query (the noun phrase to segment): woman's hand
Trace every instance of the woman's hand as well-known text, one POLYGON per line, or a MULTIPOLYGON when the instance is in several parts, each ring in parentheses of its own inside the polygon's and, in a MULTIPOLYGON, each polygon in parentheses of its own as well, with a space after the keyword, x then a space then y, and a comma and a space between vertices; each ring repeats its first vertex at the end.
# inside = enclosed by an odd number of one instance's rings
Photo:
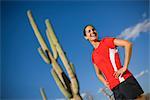
POLYGON ((126 67, 123 67, 121 68, 112 75, 116 78, 120 78, 118 77, 121 76, 126 72, 126 67))

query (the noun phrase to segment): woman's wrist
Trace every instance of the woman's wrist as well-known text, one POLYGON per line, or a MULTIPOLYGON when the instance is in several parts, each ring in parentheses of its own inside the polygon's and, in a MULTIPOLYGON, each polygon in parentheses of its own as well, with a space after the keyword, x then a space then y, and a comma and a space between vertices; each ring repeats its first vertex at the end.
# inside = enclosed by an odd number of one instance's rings
POLYGON ((126 72, 127 68, 126 66, 123 66, 123 71, 126 72))

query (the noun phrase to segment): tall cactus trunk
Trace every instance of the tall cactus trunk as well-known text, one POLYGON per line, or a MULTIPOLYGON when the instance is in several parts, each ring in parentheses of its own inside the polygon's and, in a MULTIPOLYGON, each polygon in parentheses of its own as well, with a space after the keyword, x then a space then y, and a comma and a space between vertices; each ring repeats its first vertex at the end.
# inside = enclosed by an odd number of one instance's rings
POLYGON ((74 97, 69 100, 82 100, 80 94, 76 94, 72 96, 74 97))
MULTIPOLYGON (((82 100, 82 99, 79 92, 79 86, 77 78, 75 73, 75 69, 72 63, 69 62, 60 44, 57 39, 50 23, 48 19, 45 20, 46 25, 47 29, 46 30, 46 34, 52 50, 53 54, 51 53, 46 44, 40 33, 40 32, 33 18, 31 11, 27 11, 27 16, 28 14, 29 21, 38 40, 38 41, 41 46, 41 48, 38 48, 39 53, 43 59, 47 64, 51 64, 52 66, 51 73, 56 83, 60 90, 63 94, 64 96, 70 100, 82 100), (57 60, 58 56, 59 56, 68 74, 68 76, 64 73, 61 67, 58 63, 57 60)), ((42 93, 43 93, 41 89, 41 93, 44 98, 44 96, 42 93)))

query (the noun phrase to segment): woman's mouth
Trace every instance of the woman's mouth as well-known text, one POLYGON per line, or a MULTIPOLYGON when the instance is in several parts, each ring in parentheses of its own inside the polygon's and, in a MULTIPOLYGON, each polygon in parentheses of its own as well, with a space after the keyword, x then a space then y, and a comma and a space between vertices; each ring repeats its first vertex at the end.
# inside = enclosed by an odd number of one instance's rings
POLYGON ((91 34, 90 33, 90 37, 96 37, 97 34, 95 33, 91 34))

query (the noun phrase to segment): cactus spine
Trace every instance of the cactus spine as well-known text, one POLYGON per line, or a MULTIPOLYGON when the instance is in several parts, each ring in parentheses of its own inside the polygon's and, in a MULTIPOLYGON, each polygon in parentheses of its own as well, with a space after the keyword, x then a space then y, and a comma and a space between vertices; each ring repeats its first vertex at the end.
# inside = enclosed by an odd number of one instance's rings
MULTIPOLYGON (((33 18, 31 11, 29 11, 31 10, 27 11, 27 16, 28 14, 29 21, 38 40, 41 46, 42 47, 38 48, 39 53, 43 59, 47 64, 51 64, 52 66, 51 73, 56 83, 60 90, 63 94, 64 96, 70 100, 82 100, 82 99, 79 93, 79 87, 77 78, 75 74, 75 70, 73 64, 69 62, 59 42, 58 41, 56 36, 48 19, 45 20, 46 28, 47 26, 46 33, 47 37, 53 53, 52 55, 46 44, 40 33, 36 24, 33 18), (57 61, 58 56, 59 56, 68 74, 68 76, 65 74, 60 66, 57 61)), ((41 91, 42 97, 44 97, 42 93, 41 91)), ((47 98, 43 99, 46 100, 46 99, 47 98)))

